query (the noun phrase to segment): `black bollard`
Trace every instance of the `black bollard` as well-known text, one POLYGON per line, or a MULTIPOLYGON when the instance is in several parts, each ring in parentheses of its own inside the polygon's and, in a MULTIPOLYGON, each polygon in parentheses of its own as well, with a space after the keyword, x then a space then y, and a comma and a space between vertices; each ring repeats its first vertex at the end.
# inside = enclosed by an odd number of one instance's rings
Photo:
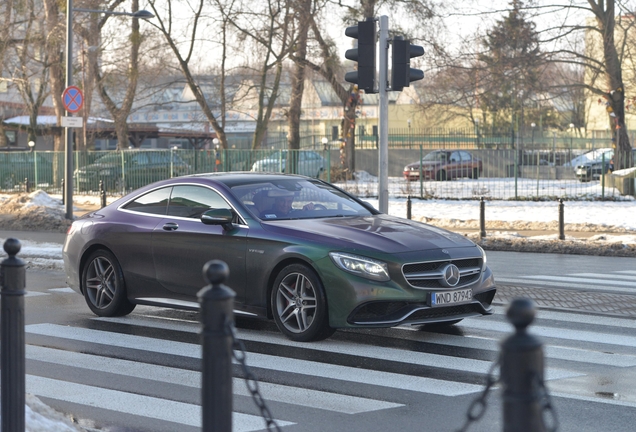
POLYGON ((558 211, 559 219, 558 226, 559 224, 559 240, 565 240, 564 229, 564 206, 563 199, 560 198, 559 201, 558 211))
POLYGON ((61 182, 62 200, 62 205, 65 205, 65 191, 64 184, 64 180, 62 177, 61 182))
POLYGON ((25 191, 26 193, 30 193, 31 192, 30 190, 30 186, 28 178, 25 178, 24 182, 25 186, 25 191))
POLYGON ((233 310, 233 304, 235 292, 221 283, 229 276, 229 268, 225 262, 218 260, 213 260, 206 263, 203 268, 204 278, 211 283, 199 291, 198 295, 201 311, 200 317, 202 325, 201 335, 202 351, 202 432, 232 432, 232 425, 233 392, 232 385, 232 336, 231 327, 234 323, 233 310))
POLYGON ((520 298, 513 300, 507 312, 508 319, 515 326, 516 332, 502 342, 500 372, 503 395, 504 432, 546 432, 542 417, 542 389, 544 370, 544 360, 542 344, 538 339, 527 333, 526 329, 534 319, 535 313, 534 305, 530 299, 520 298))
POLYGON ((480 200, 480 238, 482 238, 486 237, 485 222, 485 202, 483 197, 481 197, 480 200))
POLYGON ((101 208, 104 208, 106 205, 106 194, 104 186, 103 180, 100 180, 99 185, 99 192, 101 203, 101 208))
POLYGON ((407 219, 411 220, 412 218, 412 204, 411 197, 410 194, 407 198, 407 219))
POLYGON ((25 431, 25 333, 24 322, 25 266, 24 262, 16 256, 21 248, 20 242, 14 238, 8 238, 4 244, 4 250, 10 256, 0 263, 1 302, 1 384, 1 400, 2 432, 25 431))

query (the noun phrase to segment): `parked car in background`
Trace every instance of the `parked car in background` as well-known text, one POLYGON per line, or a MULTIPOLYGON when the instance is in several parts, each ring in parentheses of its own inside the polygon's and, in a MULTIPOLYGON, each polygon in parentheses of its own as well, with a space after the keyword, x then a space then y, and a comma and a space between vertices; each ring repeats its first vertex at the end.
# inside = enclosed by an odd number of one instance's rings
POLYGON ((88 308, 98 316, 121 316, 132 312, 137 304, 199 310, 197 295, 203 285, 202 268, 210 259, 224 260, 230 269, 226 284, 236 292, 234 307, 237 314, 272 319, 283 334, 294 341, 311 341, 328 337, 338 328, 373 328, 403 325, 440 324, 452 325, 464 318, 492 314, 496 286, 483 249, 462 235, 403 218, 383 214, 356 197, 321 180, 296 175, 234 172, 200 174, 170 179, 148 185, 74 221, 68 232, 63 249, 64 266, 69 287, 84 295, 88 308))
MULTIPOLYGON (((298 150, 298 166, 295 174, 304 175, 310 177, 319 178, 321 174, 327 166, 326 160, 318 153, 314 151, 302 150, 298 150)), ((284 150, 274 152, 267 157, 257 161, 251 166, 251 171, 260 172, 285 173, 286 169, 288 154, 288 150, 284 150)))
POLYGON ((75 179, 80 190, 98 190, 100 180, 104 182, 105 190, 124 191, 138 188, 153 182, 190 173, 190 167, 176 152, 169 150, 154 150, 129 150, 109 152, 92 163, 83 167, 79 167, 75 172, 75 179))
POLYGON ((587 182, 600 179, 601 175, 610 171, 610 162, 614 154, 614 150, 611 148, 602 148, 589 151, 572 159, 564 164, 564 166, 574 166, 574 172, 578 180, 582 182, 587 182))
MULTIPOLYGON (((632 148, 631 153, 631 166, 635 166, 634 165, 636 162, 636 148, 632 148)), ((610 171, 614 171, 615 167, 614 166, 614 158, 613 156, 610 160, 609 165, 609 169, 610 171)))
POLYGON ((481 175, 483 167, 481 160, 473 156, 470 152, 463 150, 437 150, 429 153, 419 162, 412 163, 405 166, 403 172, 404 178, 409 181, 418 181, 420 177, 421 170, 423 180, 436 180, 441 181, 465 177, 476 179, 481 175))
POLYGON ((611 170, 610 165, 610 159, 598 160, 590 161, 577 165, 575 169, 575 174, 578 180, 582 182, 588 182, 592 180, 598 180, 603 174, 607 173, 611 170))
POLYGON ((603 159, 603 155, 605 155, 605 159, 609 161, 613 155, 613 148, 600 148, 598 149, 590 150, 580 155, 575 157, 568 161, 563 163, 563 166, 576 168, 577 166, 584 165, 590 162, 600 161, 603 159))
POLYGON ((26 178, 32 186, 37 182, 37 187, 45 188, 53 185, 53 152, 10 151, 12 152, 0 152, 0 189, 7 191, 11 191, 23 184, 26 178))

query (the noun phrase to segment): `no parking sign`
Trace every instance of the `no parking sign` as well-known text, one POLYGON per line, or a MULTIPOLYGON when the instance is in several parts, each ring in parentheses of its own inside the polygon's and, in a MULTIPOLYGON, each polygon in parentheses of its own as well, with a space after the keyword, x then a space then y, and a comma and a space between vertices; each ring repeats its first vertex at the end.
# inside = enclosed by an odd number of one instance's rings
POLYGON ((68 86, 64 91, 62 97, 63 105, 66 110, 71 113, 76 113, 82 108, 83 104, 83 93, 78 87, 74 86, 68 86))

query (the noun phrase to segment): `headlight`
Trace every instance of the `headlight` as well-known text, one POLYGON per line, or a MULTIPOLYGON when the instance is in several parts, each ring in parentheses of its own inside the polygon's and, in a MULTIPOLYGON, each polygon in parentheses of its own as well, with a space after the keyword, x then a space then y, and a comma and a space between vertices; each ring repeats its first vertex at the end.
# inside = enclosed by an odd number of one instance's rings
POLYGON ((483 261, 482 262, 482 267, 481 271, 483 272, 486 269, 487 265, 487 257, 485 252, 481 246, 477 245, 477 246, 480 251, 481 252, 483 261))
POLYGON ((360 256, 336 252, 330 252, 329 254, 334 263, 343 270, 356 275, 370 279, 380 281, 389 281, 388 268, 387 264, 383 262, 360 256))

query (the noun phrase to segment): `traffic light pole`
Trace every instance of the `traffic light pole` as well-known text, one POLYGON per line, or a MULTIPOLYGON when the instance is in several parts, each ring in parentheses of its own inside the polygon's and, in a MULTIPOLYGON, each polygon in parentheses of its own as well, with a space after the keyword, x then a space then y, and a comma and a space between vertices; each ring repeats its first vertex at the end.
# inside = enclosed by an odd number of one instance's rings
POLYGON ((379 19, 379 88, 379 180, 378 190, 379 210, 383 213, 388 214, 388 113, 388 93, 387 89, 388 77, 388 16, 380 16, 379 19))

